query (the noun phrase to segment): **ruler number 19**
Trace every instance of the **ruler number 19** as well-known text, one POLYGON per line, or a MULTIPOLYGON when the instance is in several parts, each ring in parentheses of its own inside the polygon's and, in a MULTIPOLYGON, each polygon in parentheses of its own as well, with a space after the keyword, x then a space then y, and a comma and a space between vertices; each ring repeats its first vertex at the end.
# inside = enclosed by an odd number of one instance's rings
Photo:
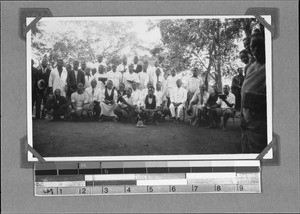
POLYGON ((238 187, 239 191, 243 191, 243 185, 239 185, 238 187))

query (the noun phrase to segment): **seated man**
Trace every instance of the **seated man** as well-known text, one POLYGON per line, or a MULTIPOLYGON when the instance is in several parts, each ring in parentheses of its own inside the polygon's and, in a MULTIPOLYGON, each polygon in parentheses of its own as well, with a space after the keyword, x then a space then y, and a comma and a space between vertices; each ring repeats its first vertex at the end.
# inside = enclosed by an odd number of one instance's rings
POLYGON ((117 104, 120 100, 119 99, 119 98, 125 95, 126 95, 125 86, 125 84, 124 83, 120 83, 119 86, 119 90, 117 90, 118 96, 117 104))
POLYGON ((157 82, 156 87, 156 91, 155 89, 154 95, 156 96, 157 104, 158 108, 159 108, 161 113, 163 114, 161 115, 168 115, 166 114, 170 111, 169 110, 167 106, 167 101, 166 94, 161 90, 162 86, 161 82, 157 82))
POLYGON ((93 115, 93 120, 99 120, 100 114, 100 104, 102 96, 102 92, 99 88, 95 87, 97 86, 97 80, 93 79, 91 82, 91 87, 88 87, 85 91, 86 95, 87 94, 89 102, 89 105, 86 105, 85 111, 86 110, 88 114, 89 115, 93 115))
POLYGON ((73 93, 71 96, 71 108, 70 115, 71 119, 75 120, 79 119, 79 120, 88 118, 87 117, 87 113, 85 105, 89 104, 89 100, 87 95, 88 94, 84 93, 84 87, 82 83, 79 83, 77 86, 77 92, 73 93))
POLYGON ((131 94, 133 101, 133 107, 132 111, 133 115, 132 115, 135 120, 140 112, 140 110, 142 99, 141 101, 142 97, 142 92, 137 88, 138 86, 138 84, 134 82, 133 81, 132 88, 132 94, 131 94))
POLYGON ((181 79, 177 79, 176 83, 177 87, 175 87, 172 89, 170 99, 171 103, 169 108, 171 112, 171 113, 174 123, 178 123, 179 121, 179 119, 183 112, 183 108, 187 99, 187 90, 182 87, 182 83, 181 79), (176 112, 176 108, 177 110, 177 115, 176 112))
POLYGON ((153 86, 149 87, 148 93, 141 104, 141 111, 140 116, 143 121, 144 124, 146 124, 146 121, 151 118, 152 118, 155 124, 158 125, 158 122, 157 122, 161 116, 161 114, 159 106, 157 106, 157 100, 155 95, 154 94, 154 90, 155 90, 153 86))
POLYGON ((117 106, 114 111, 116 112, 114 113, 118 116, 119 120, 119 121, 126 122, 130 121, 133 122, 133 97, 131 96, 132 92, 132 89, 130 88, 129 87, 126 91, 126 95, 120 97, 120 101, 118 102, 117 106))
POLYGON ((233 115, 235 110, 234 111, 235 101, 235 97, 231 92, 230 94, 230 89, 229 85, 225 85, 223 88, 223 93, 225 94, 219 94, 219 97, 216 103, 219 107, 217 108, 211 109, 211 113, 209 117, 210 122, 210 126, 207 128, 211 128, 216 127, 217 122, 216 122, 218 117, 223 116, 223 131, 226 131, 227 120, 233 115))
POLYGON ((114 122, 118 122, 115 117, 114 111, 117 105, 118 94, 117 91, 113 87, 113 83, 110 79, 109 81, 108 79, 106 87, 102 90, 102 100, 100 104, 101 112, 100 118, 100 122, 104 122, 106 120, 104 119, 109 119, 113 121, 114 122))
POLYGON ((205 85, 200 85, 198 90, 195 93, 190 101, 188 110, 196 113, 196 119, 192 125, 196 125, 197 123, 200 127, 202 124, 202 119, 206 119, 207 110, 206 106, 209 95, 208 92, 205 91, 205 85))
POLYGON ((68 114, 68 108, 69 104, 67 101, 66 97, 62 96, 61 97, 61 93, 60 89, 56 89, 54 93, 54 95, 51 93, 50 93, 45 107, 44 110, 45 115, 50 118, 53 118, 53 121, 55 121, 63 119, 63 118, 66 119, 68 114))

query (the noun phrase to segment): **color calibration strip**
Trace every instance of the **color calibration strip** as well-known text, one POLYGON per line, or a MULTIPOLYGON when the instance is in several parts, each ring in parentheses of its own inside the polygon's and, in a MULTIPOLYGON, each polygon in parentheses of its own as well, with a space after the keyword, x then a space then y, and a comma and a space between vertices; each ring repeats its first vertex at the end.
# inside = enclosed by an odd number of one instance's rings
POLYGON ((176 161, 124 162, 69 162, 50 164, 36 164, 34 169, 35 177, 35 196, 52 196, 91 195, 130 194, 148 194, 187 193, 261 193, 261 183, 260 174, 261 170, 259 160, 240 160, 238 161, 176 161))

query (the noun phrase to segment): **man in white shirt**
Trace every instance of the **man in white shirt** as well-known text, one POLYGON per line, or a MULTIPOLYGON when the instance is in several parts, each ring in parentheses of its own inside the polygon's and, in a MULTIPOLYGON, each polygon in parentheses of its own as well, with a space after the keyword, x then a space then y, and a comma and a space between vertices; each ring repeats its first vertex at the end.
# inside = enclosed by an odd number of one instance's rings
POLYGON ((123 122, 127 122, 129 121, 134 122, 133 117, 133 98, 131 95, 132 89, 130 88, 129 87, 126 91, 126 95, 120 97, 119 101, 114 111, 117 116, 118 116, 119 120, 119 121, 123 122))
POLYGON ((176 82, 178 78, 179 80, 179 78, 176 74, 176 73, 175 69, 172 69, 171 71, 171 75, 168 76, 167 81, 166 88, 167 86, 166 90, 166 94, 168 101, 170 98, 172 89, 175 88, 176 88, 176 82))
POLYGON ((142 90, 146 88, 147 88, 147 84, 149 81, 150 80, 149 75, 147 72, 148 66, 148 61, 145 61, 143 64, 143 68, 142 72, 138 73, 140 82, 139 87, 140 90, 142 90))
POLYGON ((117 71, 120 72, 121 76, 119 77, 121 78, 120 81, 121 83, 125 83, 124 76, 126 72, 127 74, 128 70, 127 58, 125 55, 122 60, 122 64, 121 64, 117 67, 117 71))
POLYGON ((107 73, 108 79, 109 81, 110 79, 113 83, 113 87, 115 87, 118 91, 119 87, 119 83, 120 85, 122 75, 121 74, 118 70, 117 72, 117 67, 114 63, 114 65, 112 65, 112 70, 107 73))
POLYGON ((179 119, 183 112, 183 108, 185 105, 187 98, 187 90, 182 87, 182 83, 181 79, 178 79, 176 82, 177 87, 176 87, 172 89, 170 99, 171 103, 169 108, 173 119, 175 124, 179 122, 179 119), (177 115, 176 112, 176 108, 177 110, 177 115))
POLYGON ((100 104, 101 111, 100 118, 100 122, 104 122, 106 120, 104 119, 109 119, 113 121, 114 122, 119 122, 115 119, 116 115, 114 114, 114 110, 117 104, 118 95, 117 90, 113 88, 113 84, 111 80, 108 80, 105 89, 102 90, 102 101, 100 104))
POLYGON ((151 82, 154 84, 153 81, 156 77, 156 70, 159 69, 160 71, 160 73, 164 73, 162 68, 160 67, 158 59, 156 62, 155 60, 154 67, 152 65, 151 67, 148 71, 148 74, 151 82))
POLYGON ((192 69, 193 75, 187 79, 187 83, 186 88, 188 92, 187 99, 187 106, 188 106, 190 101, 192 98, 194 94, 199 88, 199 86, 203 84, 202 78, 201 80, 198 75, 199 75, 198 68, 196 67, 192 69))
POLYGON ((161 89, 161 82, 157 82, 156 86, 156 90, 155 90, 154 94, 156 97, 157 102, 157 106, 160 107, 162 113, 165 109, 166 111, 167 105, 167 99, 165 95, 161 89))
POLYGON ((84 93, 84 87, 82 83, 79 83, 77 86, 77 91, 72 94, 71 97, 71 108, 70 115, 71 119, 77 120, 77 119, 81 120, 82 119, 86 119, 87 117, 87 113, 85 105, 89 104, 89 100, 87 95, 88 94, 84 93))
POLYGON ((202 119, 207 119, 206 117, 207 113, 207 109, 206 107, 207 101, 209 97, 209 93, 205 91, 205 84, 204 86, 203 84, 199 86, 199 88, 194 94, 189 104, 189 106, 188 111, 193 112, 195 112, 195 119, 196 119, 192 125, 196 125, 197 123, 200 127, 202 124, 202 119))
POLYGON ((98 88, 96 87, 97 83, 97 82, 94 78, 91 82, 91 87, 85 89, 85 93, 87 94, 89 102, 90 105, 87 105, 87 109, 88 113, 90 113, 94 115, 93 119, 95 120, 99 120, 100 112, 100 103, 102 99, 102 91, 98 88))
POLYGON ((108 77, 106 73, 105 75, 105 67, 103 65, 99 65, 98 70, 98 71, 94 76, 94 77, 97 81, 97 88, 100 88, 101 90, 105 89, 105 85, 108 77))
POLYGON ((58 59, 57 63, 57 67, 52 70, 50 74, 49 79, 48 85, 50 89, 49 92, 50 90, 53 94, 56 89, 60 89, 61 93, 61 97, 62 96, 66 97, 66 93, 68 88, 67 85, 67 80, 68 74, 67 70, 63 67, 63 61, 62 59, 58 59))
POLYGON ((139 79, 138 74, 133 72, 134 71, 133 68, 133 64, 130 64, 128 68, 129 68, 129 72, 126 72, 124 75, 125 84, 125 88, 130 88, 128 87, 132 88, 132 82, 138 83, 139 85, 139 79))
POLYGON ((158 82, 162 82, 164 78, 163 75, 163 74, 160 69, 161 68, 156 68, 155 75, 153 78, 153 82, 152 83, 156 90, 157 81, 158 82))
POLYGON ((216 103, 218 106, 219 104, 219 108, 211 109, 210 112, 209 121, 210 119, 210 126, 207 128, 213 128, 217 126, 216 122, 218 118, 218 117, 223 116, 223 131, 226 131, 227 129, 227 121, 234 113, 235 112, 234 108, 235 104, 235 95, 230 92, 230 88, 229 85, 224 85, 223 89, 223 93, 225 94, 220 95, 216 103))
POLYGON ((85 68, 85 83, 84 87, 87 88, 91 86, 91 82, 94 78, 92 74, 91 73, 91 69, 89 68, 85 68))
POLYGON ((147 84, 147 88, 143 89, 140 94, 140 99, 142 103, 143 99, 145 99, 145 98, 148 94, 149 88, 154 86, 151 84, 153 83, 149 82, 147 84))

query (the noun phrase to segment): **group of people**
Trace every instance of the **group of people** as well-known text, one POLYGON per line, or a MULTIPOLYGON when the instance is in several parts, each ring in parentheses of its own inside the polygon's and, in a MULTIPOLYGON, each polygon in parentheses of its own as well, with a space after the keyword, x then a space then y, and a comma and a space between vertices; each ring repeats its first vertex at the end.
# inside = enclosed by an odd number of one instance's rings
POLYGON ((128 65, 126 56, 120 65, 104 65, 102 56, 98 57, 97 69, 87 67, 85 62, 80 62, 74 61, 72 67, 69 63, 65 68, 63 59, 58 59, 55 69, 50 68, 46 57, 44 57, 39 68, 35 68, 32 60, 32 106, 35 106, 35 119, 43 118, 47 115, 53 117, 53 120, 77 120, 88 119, 102 122, 109 120, 116 122, 135 122, 142 120, 144 124, 150 122, 157 124, 169 117, 174 123, 178 123, 181 117, 185 114, 193 118, 193 125, 205 126, 209 128, 216 128, 223 117, 222 129, 226 131, 228 119, 234 115, 236 111, 241 111, 241 124, 243 135, 243 152, 255 152, 265 147, 260 142, 264 140, 266 128, 266 102, 264 56, 264 40, 257 35, 244 40, 245 49, 240 52, 240 59, 246 64, 244 77, 242 68, 238 69, 239 74, 233 78, 231 87, 225 85, 222 92, 218 92, 218 87, 214 84, 212 93, 208 93, 207 89, 199 75, 198 67, 192 68, 192 75, 186 81, 184 87, 181 78, 174 69, 169 73, 163 71, 158 62, 155 63, 155 69, 148 70, 149 62, 145 61, 141 64, 135 55, 133 62, 128 65), (41 112, 41 102, 44 106, 41 112), (255 140, 257 145, 252 145, 255 140))

